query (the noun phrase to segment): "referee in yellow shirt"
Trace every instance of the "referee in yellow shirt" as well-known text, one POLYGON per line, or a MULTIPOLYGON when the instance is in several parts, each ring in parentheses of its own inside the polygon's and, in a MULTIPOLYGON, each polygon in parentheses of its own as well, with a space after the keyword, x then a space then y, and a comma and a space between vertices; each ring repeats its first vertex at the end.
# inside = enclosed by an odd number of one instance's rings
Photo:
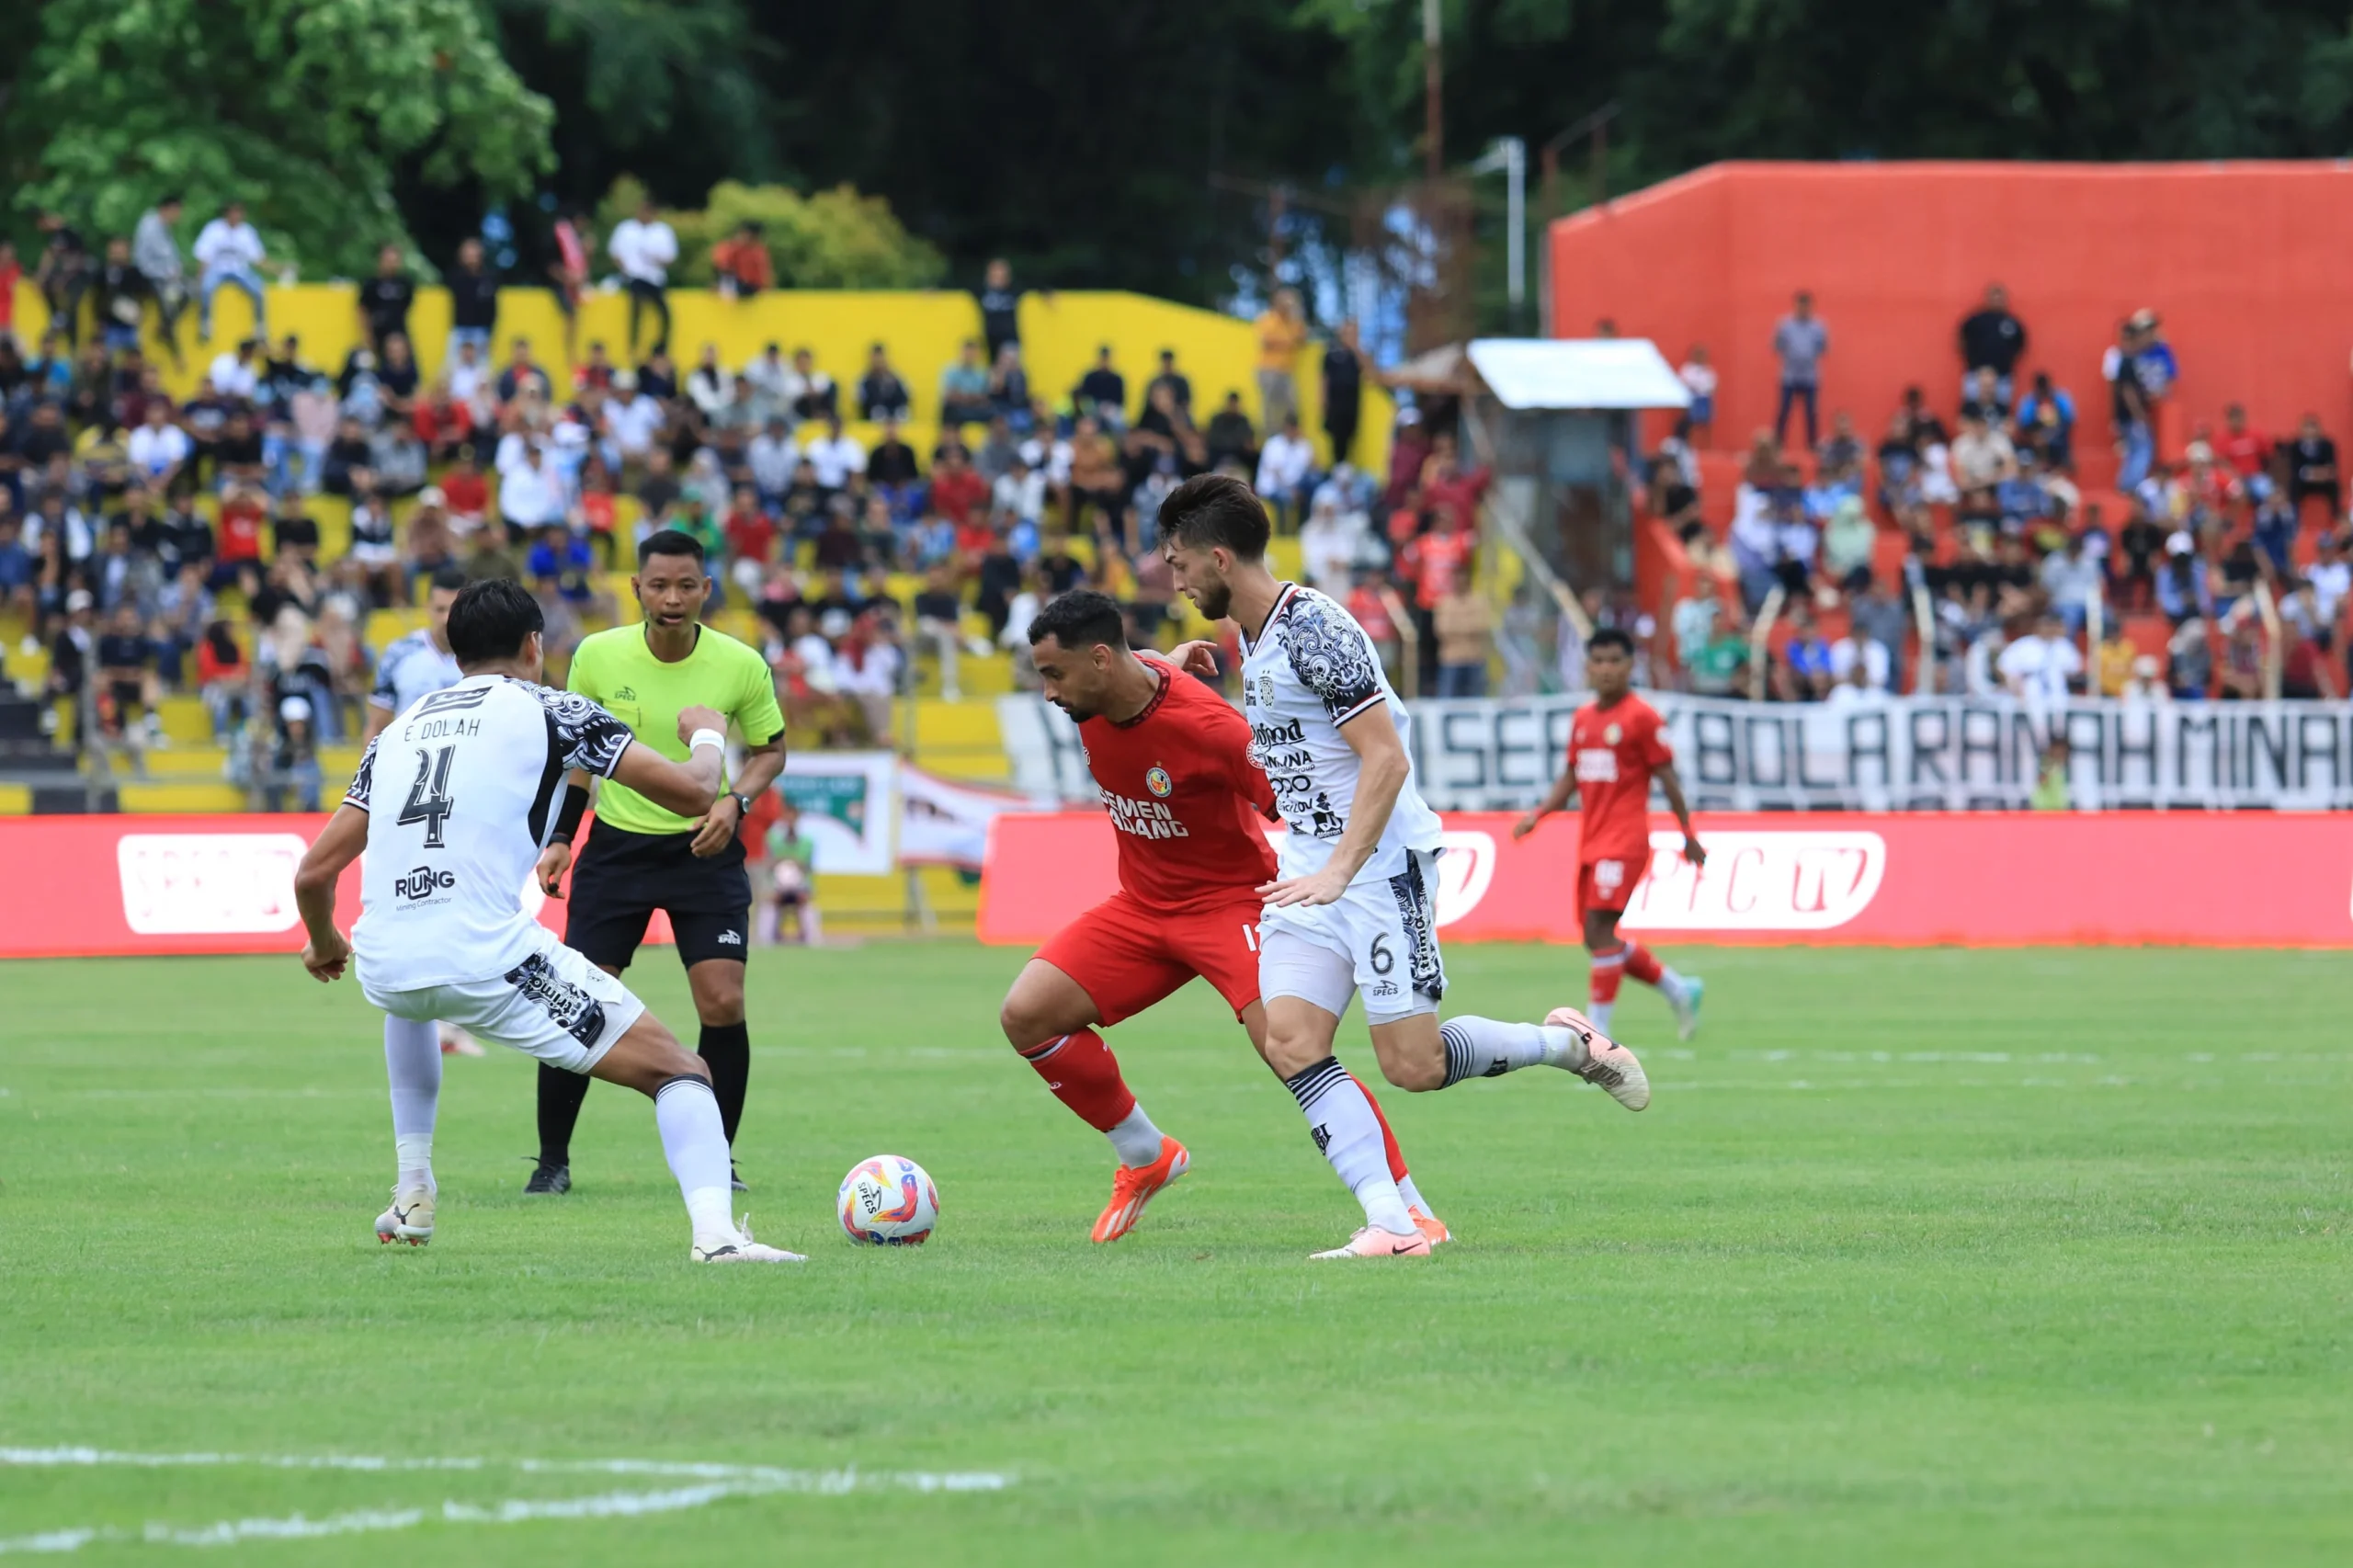
MULTIPOLYGON (((578 646, 570 667, 569 688, 596 701, 626 723, 639 741, 676 760, 685 756, 676 733, 678 711, 697 704, 716 709, 739 730, 749 750, 741 771, 702 819, 684 818, 608 779, 597 782, 595 822, 574 862, 572 847, 588 801, 586 775, 573 773, 556 831, 537 869, 541 887, 554 893, 568 867, 573 874, 564 942, 617 976, 631 963, 656 909, 667 914, 700 1022, 699 1051, 707 1064, 732 1148, 744 1108, 750 1061, 744 992, 751 892, 738 825, 751 801, 773 785, 785 761, 784 725, 770 669, 757 650, 699 622, 710 585, 702 544, 683 530, 661 529, 641 542, 632 585, 644 615, 642 622, 593 634, 578 646)), ((540 1155, 526 1193, 561 1193, 569 1190, 569 1143, 591 1079, 542 1066, 537 1082, 540 1155)))

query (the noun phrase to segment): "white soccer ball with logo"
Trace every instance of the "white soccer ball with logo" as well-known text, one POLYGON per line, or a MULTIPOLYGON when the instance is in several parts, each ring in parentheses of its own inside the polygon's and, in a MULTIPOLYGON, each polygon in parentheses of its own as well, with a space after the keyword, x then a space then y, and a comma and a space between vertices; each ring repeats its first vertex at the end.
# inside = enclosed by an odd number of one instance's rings
POLYGON ((837 1193, 837 1211, 844 1233, 855 1243, 878 1245, 917 1245, 927 1240, 938 1221, 938 1201, 936 1186, 927 1173, 912 1160, 891 1154, 880 1154, 858 1162, 846 1176, 837 1193))

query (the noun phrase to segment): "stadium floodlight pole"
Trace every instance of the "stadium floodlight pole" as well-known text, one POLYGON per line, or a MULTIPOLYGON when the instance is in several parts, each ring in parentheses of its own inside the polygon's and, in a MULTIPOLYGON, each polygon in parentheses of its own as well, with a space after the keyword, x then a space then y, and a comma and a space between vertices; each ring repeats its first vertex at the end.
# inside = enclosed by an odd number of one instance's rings
POLYGON ((1426 176, 1435 184, 1442 176, 1443 163, 1442 78, 1443 74, 1441 0, 1423 0, 1423 38, 1425 60, 1426 128, 1426 176))
POLYGON ((1516 326, 1525 297, 1526 222, 1525 218, 1526 142, 1518 137, 1498 137, 1490 145, 1489 151, 1471 167, 1473 173, 1503 172, 1506 180, 1506 290, 1516 326))

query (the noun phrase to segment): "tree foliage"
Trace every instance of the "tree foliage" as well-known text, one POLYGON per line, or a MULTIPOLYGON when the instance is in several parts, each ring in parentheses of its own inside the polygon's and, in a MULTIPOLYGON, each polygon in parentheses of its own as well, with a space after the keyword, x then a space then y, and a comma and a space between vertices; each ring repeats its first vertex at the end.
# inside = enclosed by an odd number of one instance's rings
MULTIPOLYGON (((759 223, 780 286, 819 289, 910 289, 928 287, 941 281, 947 264, 936 247, 908 233, 886 202, 845 185, 803 195, 788 187, 723 181, 712 188, 702 210, 661 210, 679 239, 679 261, 672 276, 685 285, 706 286, 714 279, 710 248, 747 222, 759 223)), ((600 233, 609 233, 614 224, 636 212, 647 188, 631 176, 618 179, 596 211, 600 233)))
POLYGON ((51 0, 39 11, 39 38, 10 93, 7 131, 20 209, 54 206, 102 233, 128 233, 141 211, 171 190, 187 195, 192 221, 242 197, 279 259, 315 273, 363 274, 381 242, 408 243, 408 228, 392 197, 397 169, 409 164, 426 190, 470 183, 494 194, 526 193, 551 165, 551 106, 526 88, 498 53, 471 0, 51 0))

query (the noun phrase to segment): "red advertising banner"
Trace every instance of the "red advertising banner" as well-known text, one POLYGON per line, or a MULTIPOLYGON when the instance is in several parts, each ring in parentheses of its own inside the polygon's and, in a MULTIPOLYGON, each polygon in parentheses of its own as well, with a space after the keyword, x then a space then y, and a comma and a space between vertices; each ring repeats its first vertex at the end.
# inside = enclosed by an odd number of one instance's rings
MULTIPOLYGON (((300 951, 303 939, 291 890, 294 872, 309 844, 329 820, 325 814, 104 815, 0 818, 0 958, 300 951)), ((359 914, 359 865, 355 862, 338 886, 337 921, 347 931, 359 914)), ((523 905, 551 930, 563 931, 565 903, 526 888, 523 905)), ((671 940, 666 916, 655 915, 648 940, 671 940)))
MULTIPOLYGON (((1704 870, 1688 866, 1670 820, 1654 819, 1649 875, 1631 903, 1621 928, 1662 938, 1711 943, 2005 946, 2136 945, 2353 948, 2353 813, 2108 813, 1703 815, 1698 825, 1709 856, 1704 870)), ((1446 939, 1578 942, 1576 818, 1556 815, 1523 843, 1511 842, 1512 813, 1446 814, 1438 919, 1446 939)), ((992 825, 978 918, 983 941, 1035 944, 1117 888, 1114 831, 1101 812, 999 816, 992 825)))

